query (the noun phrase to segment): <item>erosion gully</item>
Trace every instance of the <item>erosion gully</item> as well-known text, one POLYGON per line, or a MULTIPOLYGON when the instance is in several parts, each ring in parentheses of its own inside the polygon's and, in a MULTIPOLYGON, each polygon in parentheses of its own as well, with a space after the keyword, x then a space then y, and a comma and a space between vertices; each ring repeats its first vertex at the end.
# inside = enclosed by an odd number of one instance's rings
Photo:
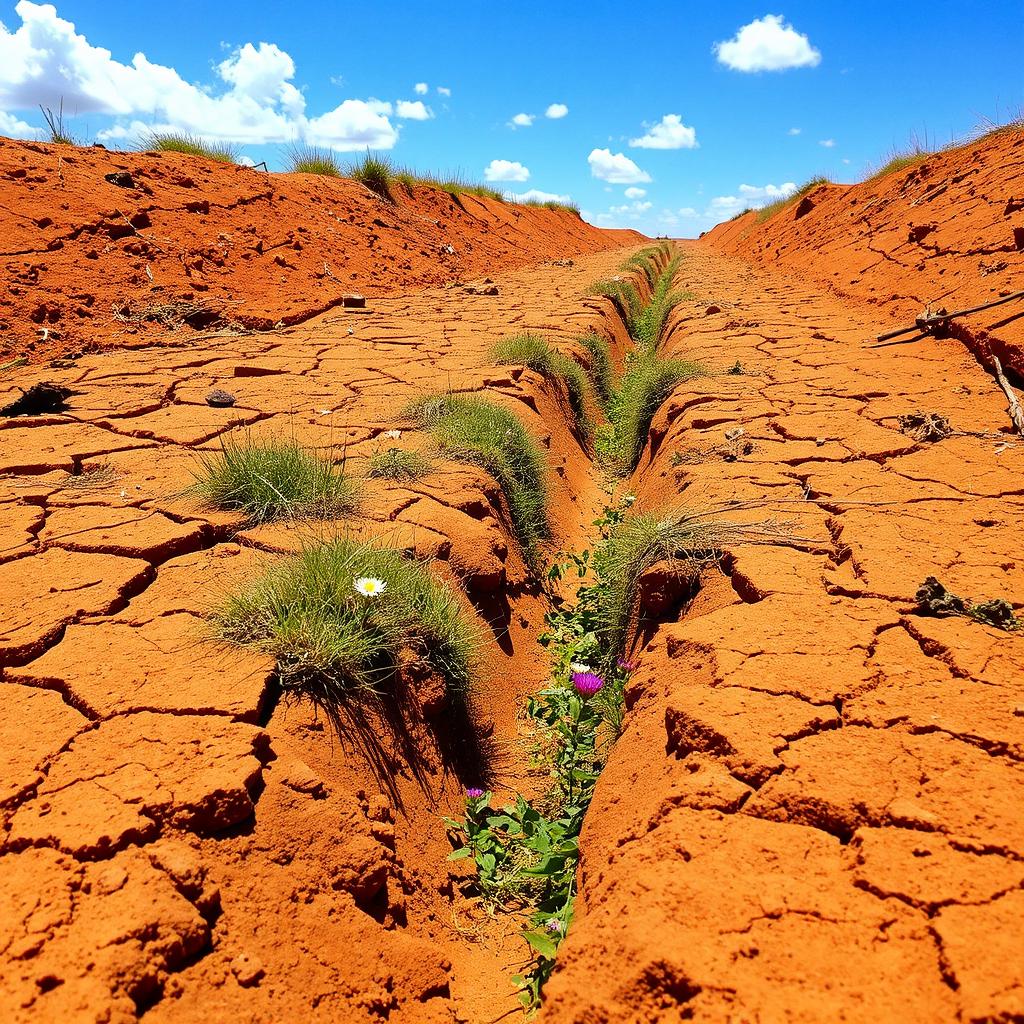
MULTIPOLYGON (((516 411, 544 445, 550 465, 552 538, 547 554, 594 545, 592 522, 609 497, 607 482, 570 429, 564 395, 531 371, 489 365, 487 350, 502 336, 531 330, 570 350, 572 338, 593 328, 610 339, 620 369, 631 340, 612 301, 585 296, 590 281, 615 274, 628 249, 496 276, 496 297, 439 289, 375 300, 368 311, 338 311, 286 331, 94 356, 50 376, 79 392, 70 413, 0 430, 3 628, 4 739, 2 891, 15 936, 5 948, 0 995, 11 1019, 202 1021, 362 1020, 490 1022, 518 1012, 510 977, 527 959, 514 919, 488 916, 463 890, 440 816, 458 814, 478 769, 436 713, 436 695, 411 689, 404 714, 353 713, 339 737, 304 706, 271 700, 272 664, 202 642, 203 616, 217 595, 272 554, 294 550, 309 533, 280 525, 243 530, 183 495, 196 454, 235 426, 290 432, 312 446, 342 448, 354 472, 403 424, 397 410, 424 391, 480 391, 516 411), (205 406, 211 386, 238 394, 233 410, 205 406)), ((777 527, 779 541, 730 551, 693 599, 643 635, 625 729, 604 772, 584 832, 578 913, 547 991, 544 1020, 770 1020, 899 1020, 1012 1019, 1023 875, 1019 638, 966 620, 914 615, 914 590, 931 574, 958 592, 1024 602, 1015 538, 1024 450, 996 435, 1004 417, 994 384, 954 343, 926 339, 895 354, 864 349, 871 317, 695 245, 685 245, 677 282, 697 294, 669 318, 662 351, 702 360, 714 373, 681 386, 656 415, 640 466, 628 484, 641 508, 745 501, 729 515, 777 527), (921 407, 947 415, 962 432, 936 446, 900 432, 897 417, 921 407)), ((465 588, 490 638, 472 712, 477 733, 489 741, 495 799, 534 789, 518 712, 549 674, 539 635, 547 602, 516 550, 494 482, 472 467, 448 464, 416 485, 368 482, 357 530, 431 556, 465 588)))

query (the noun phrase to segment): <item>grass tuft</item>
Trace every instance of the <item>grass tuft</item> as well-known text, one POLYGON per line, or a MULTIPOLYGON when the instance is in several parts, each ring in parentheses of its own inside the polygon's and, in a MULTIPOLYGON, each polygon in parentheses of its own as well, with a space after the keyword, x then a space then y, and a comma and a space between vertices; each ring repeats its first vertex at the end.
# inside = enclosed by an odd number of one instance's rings
POLYGON ((60 98, 58 109, 55 113, 51 108, 39 106, 46 124, 50 142, 56 144, 77 145, 77 140, 65 127, 63 113, 63 99, 60 98))
POLYGON ((427 475, 433 467, 430 459, 424 453, 394 447, 390 447, 373 455, 370 461, 368 477, 408 482, 416 481, 427 475))
POLYGON ((552 347, 546 339, 537 335, 525 333, 503 340, 492 348, 492 357, 496 365, 524 365, 547 378, 560 380, 566 389, 569 403, 577 428, 588 437, 592 426, 587 415, 586 400, 589 379, 580 364, 552 347))
POLYGON ((223 510, 244 513, 249 526, 285 519, 332 519, 348 514, 355 508, 357 493, 355 484, 332 462, 320 454, 306 451, 295 440, 276 438, 257 440, 247 433, 243 439, 224 438, 220 452, 202 454, 200 466, 193 472, 197 480, 192 489, 209 505, 223 510))
POLYGON ((611 400, 614 389, 611 361, 608 341, 593 331, 577 339, 582 348, 589 354, 590 360, 588 371, 594 390, 602 406, 606 407, 611 400))
POLYGON ((502 489, 508 503, 513 526, 528 562, 535 563, 537 542, 549 534, 547 515, 544 459, 538 446, 522 424, 512 413, 477 396, 450 394, 424 397, 415 402, 407 411, 419 424, 429 430, 440 451, 451 458, 481 467, 493 475, 502 489))
POLYGON ((932 151, 915 144, 910 149, 903 151, 893 151, 887 161, 876 170, 870 171, 863 180, 868 183, 885 177, 890 174, 905 170, 920 164, 933 155, 932 151))
POLYGON ((226 163, 235 163, 238 155, 237 147, 221 142, 212 142, 196 135, 182 132, 154 132, 143 140, 142 149, 149 151, 174 152, 195 156, 226 163))
POLYGON ((394 180, 394 168, 387 158, 367 153, 362 159, 349 165, 345 170, 346 176, 354 179, 379 196, 389 202, 393 202, 392 187, 394 180))
POLYGON ((343 173, 342 165, 336 156, 331 150, 309 145, 296 145, 287 151, 287 172, 311 174, 332 177, 341 177, 343 173))
POLYGON ((620 309, 630 335, 634 335, 636 321, 643 308, 643 304, 637 289, 631 281, 616 277, 616 278, 599 280, 593 283, 588 290, 589 294, 607 297, 612 299, 620 309))
POLYGON ((223 641, 259 650, 275 659, 283 689, 304 694, 329 713, 357 691, 376 691, 393 679, 399 665, 413 659, 443 676, 452 695, 464 694, 470 686, 479 639, 476 629, 468 622, 453 591, 431 575, 423 562, 407 559, 401 551, 347 538, 311 546, 271 567, 264 575, 226 598, 213 615, 214 630, 223 641), (356 581, 365 577, 382 581, 387 587, 376 596, 366 597, 356 591, 356 581))
POLYGON ((784 209, 797 201, 816 187, 830 183, 830 179, 824 176, 816 176, 805 183, 790 195, 759 208, 757 212, 757 222, 761 223, 770 219, 784 209))

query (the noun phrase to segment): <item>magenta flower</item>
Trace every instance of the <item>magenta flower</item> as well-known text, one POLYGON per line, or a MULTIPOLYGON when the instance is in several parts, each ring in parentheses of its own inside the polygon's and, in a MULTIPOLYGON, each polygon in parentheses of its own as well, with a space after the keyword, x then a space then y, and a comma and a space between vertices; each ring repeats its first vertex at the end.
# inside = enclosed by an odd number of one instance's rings
POLYGON ((472 787, 466 789, 465 794, 467 799, 477 799, 484 796, 485 792, 483 789, 472 787))
POLYGON ((580 695, 587 697, 594 695, 604 686, 604 681, 602 677, 592 672, 576 672, 572 674, 572 681, 575 688, 580 695))
POLYGON ((622 671, 631 672, 636 668, 636 663, 620 659, 617 660, 617 665, 622 671))

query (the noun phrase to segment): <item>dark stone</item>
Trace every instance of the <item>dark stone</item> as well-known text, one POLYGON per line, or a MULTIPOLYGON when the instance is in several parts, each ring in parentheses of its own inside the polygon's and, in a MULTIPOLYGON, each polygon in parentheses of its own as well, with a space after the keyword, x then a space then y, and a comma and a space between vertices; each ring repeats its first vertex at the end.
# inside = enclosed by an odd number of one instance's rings
POLYGON ((104 180, 118 187, 130 189, 135 189, 137 186, 131 174, 127 171, 118 171, 104 175, 104 180))
POLYGON ((32 386, 13 402, 0 409, 0 416, 10 417, 17 416, 31 416, 62 412, 66 407, 66 400, 75 393, 67 388, 47 382, 41 382, 32 386))
POLYGON ((348 294, 342 296, 342 308, 366 308, 366 300, 365 296, 357 294, 348 294))
POLYGON ((236 401, 235 396, 223 389, 215 388, 208 393, 206 400, 207 404, 214 407, 229 407, 234 405, 236 401))
POLYGON ((812 211, 815 207, 814 203, 809 197, 805 196, 800 200, 794 214, 794 220, 798 220, 812 211))

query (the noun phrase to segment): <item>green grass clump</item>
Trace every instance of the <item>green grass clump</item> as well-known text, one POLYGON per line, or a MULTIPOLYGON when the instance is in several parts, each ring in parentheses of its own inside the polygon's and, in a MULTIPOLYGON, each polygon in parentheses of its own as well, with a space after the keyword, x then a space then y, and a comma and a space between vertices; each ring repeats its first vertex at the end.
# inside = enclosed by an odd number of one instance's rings
POLYGON ((495 365, 524 365, 549 379, 557 379, 564 385, 576 425, 584 434, 589 434, 590 426, 586 405, 588 382, 586 373, 576 361, 555 349, 541 336, 526 333, 514 336, 496 344, 491 352, 495 365))
POLYGON ((648 246, 630 255, 620 266, 620 271, 627 272, 637 270, 644 274, 650 287, 654 287, 659 276, 661 265, 665 258, 662 246, 648 246))
POLYGON ((441 452, 454 459, 476 465, 491 473, 501 487, 508 503, 513 526, 528 562, 535 561, 537 542, 549 534, 546 501, 545 466, 540 449, 523 425, 512 413, 477 396, 451 394, 426 397, 415 402, 408 410, 409 415, 429 431, 441 452))
POLYGON ((306 451, 293 439, 272 438, 257 440, 247 433, 243 439, 224 438, 220 452, 202 454, 193 489, 208 505, 224 510, 244 513, 249 526, 278 520, 312 518, 326 519, 337 518, 354 510, 357 494, 356 487, 333 462, 318 453, 306 451))
POLYGON ((226 598, 212 616, 215 633, 225 642, 253 648, 275 658, 283 689, 304 694, 330 713, 356 691, 378 690, 394 677, 398 664, 411 656, 445 678, 451 694, 465 694, 471 681, 478 637, 453 592, 430 574, 424 563, 406 558, 399 550, 346 538, 312 546, 272 566, 264 575, 226 598), (384 583, 385 590, 369 598, 357 590, 356 581, 366 578, 384 583))
POLYGON ((816 187, 830 183, 830 179, 824 176, 817 176, 805 183, 789 196, 777 200, 758 209, 757 214, 757 222, 760 223, 770 219, 782 210, 794 203, 816 187))
POLYGON ((619 307, 624 317, 628 332, 633 336, 637 319, 643 308, 643 303, 635 286, 631 281, 620 278, 597 280, 589 288, 589 294, 603 296, 613 299, 619 307))
POLYGON ((587 351, 590 357, 589 374, 595 392, 602 406, 606 407, 612 398, 614 387, 609 346, 608 341, 593 331, 577 339, 579 344, 587 351))
POLYGON ((917 166, 933 155, 931 151, 916 145, 905 151, 893 151, 888 160, 876 170, 869 173, 863 180, 867 182, 875 181, 893 173, 917 166))
POLYGON ((343 173, 342 165, 334 153, 330 150, 308 145, 292 147, 287 154, 288 165, 286 170, 290 173, 302 173, 333 177, 341 177, 343 173))
POLYGON ((599 453, 608 470, 624 476, 636 468, 646 442, 651 423, 658 410, 680 383, 706 374, 707 370, 698 363, 680 359, 663 359, 652 353, 636 352, 629 362, 610 410, 611 429, 599 437, 599 453))
POLYGON ((174 152, 195 156, 226 163, 235 163, 238 155, 237 148, 226 143, 212 142, 196 135, 182 132, 156 132, 147 137, 143 142, 143 149, 151 151, 174 152))
POLYGON ((402 449, 395 446, 374 454, 370 460, 369 477, 409 482, 417 481, 428 474, 433 467, 429 458, 420 452, 402 449))
POLYGON ((362 159, 349 165, 345 170, 346 176, 357 181, 382 198, 390 202, 394 201, 392 193, 392 186, 394 179, 394 171, 391 162, 383 157, 377 156, 367 152, 362 159))
POLYGON ((694 298, 692 293, 680 290, 672 291, 672 285, 680 260, 678 254, 668 264, 658 277, 650 299, 635 319, 632 335, 637 343, 651 350, 656 349, 661 339, 663 328, 669 314, 680 302, 694 298))

